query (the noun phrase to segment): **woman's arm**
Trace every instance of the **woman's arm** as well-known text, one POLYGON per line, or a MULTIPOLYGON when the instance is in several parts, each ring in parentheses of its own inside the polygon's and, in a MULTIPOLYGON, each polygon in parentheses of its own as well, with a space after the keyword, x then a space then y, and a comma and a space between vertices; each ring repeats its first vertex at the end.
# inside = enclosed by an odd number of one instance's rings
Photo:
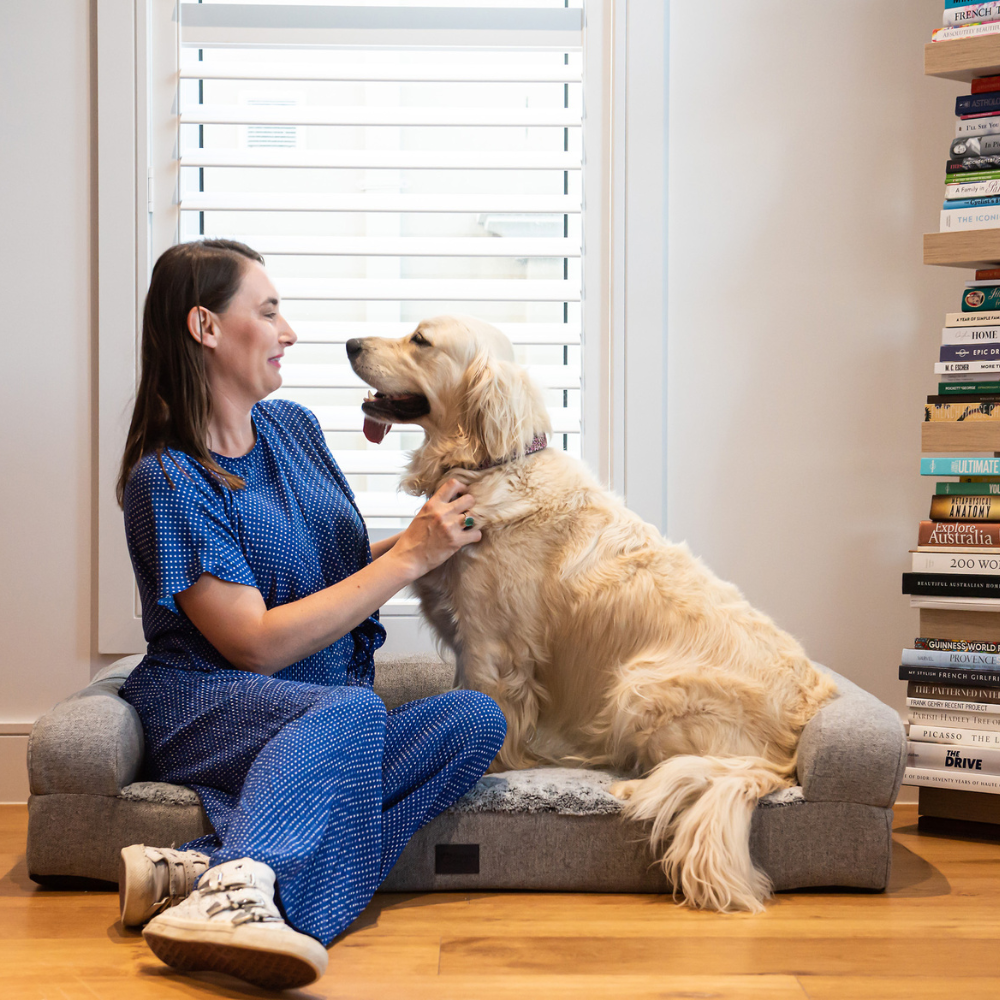
POLYGON ((463 485, 451 479, 424 505, 406 530, 383 544, 382 557, 340 582, 299 600, 268 610, 258 589, 225 581, 206 573, 193 586, 175 595, 176 603, 195 626, 235 668, 270 675, 332 644, 369 616, 400 589, 451 557, 458 549, 481 538, 479 529, 463 529, 464 519, 474 500, 463 485))
POLYGON ((403 533, 401 532, 383 540, 371 543, 371 551, 373 560, 378 559, 387 552, 394 546, 403 533))

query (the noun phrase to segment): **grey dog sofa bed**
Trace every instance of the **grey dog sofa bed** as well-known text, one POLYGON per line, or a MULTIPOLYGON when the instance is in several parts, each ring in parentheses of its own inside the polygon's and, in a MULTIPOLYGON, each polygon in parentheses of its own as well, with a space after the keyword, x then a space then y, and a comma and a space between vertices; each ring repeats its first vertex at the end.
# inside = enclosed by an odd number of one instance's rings
MULTIPOLYGON (((619 892, 662 892, 668 889, 662 871, 652 862, 642 827, 620 819, 618 801, 606 791, 614 776, 604 772, 561 768, 541 768, 486 776, 453 807, 416 833, 381 888, 385 891, 476 890, 514 889, 619 892)), ((27 865, 32 879, 55 887, 117 881, 119 849, 133 843, 175 847, 211 830, 195 792, 185 787, 142 781, 143 734, 135 710, 117 695, 118 688, 141 657, 132 655, 107 666, 86 688, 55 706, 34 725, 28 748, 30 787, 27 865)), ((798 786, 762 798, 753 818, 751 848, 756 863, 770 875, 777 890, 824 886, 885 889, 890 873, 892 805, 899 788, 905 761, 905 739, 896 712, 836 673, 841 692, 805 728, 800 742, 798 786)), ((452 668, 438 659, 411 657, 376 661, 376 691, 389 707, 451 688, 452 668)))

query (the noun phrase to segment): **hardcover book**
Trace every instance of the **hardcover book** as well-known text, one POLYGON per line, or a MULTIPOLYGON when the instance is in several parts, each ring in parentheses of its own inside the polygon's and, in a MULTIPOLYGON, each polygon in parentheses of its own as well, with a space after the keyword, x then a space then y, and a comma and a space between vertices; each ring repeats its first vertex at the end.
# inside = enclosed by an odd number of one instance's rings
POLYGON ((936 495, 932 497, 929 516, 932 521, 977 521, 1000 522, 1000 497, 986 496, 942 496, 936 495))
POLYGON ((1000 496, 1000 483, 948 482, 936 483, 935 494, 943 496, 1000 496))
POLYGON ((910 681, 907 686, 906 694, 907 698, 920 698, 955 704, 959 709, 967 711, 985 711, 985 708, 979 709, 974 706, 994 706, 996 710, 1000 710, 1000 689, 990 686, 941 684, 910 681))
POLYGON ((989 313, 979 313, 959 312, 946 314, 945 327, 973 327, 1000 326, 1000 311, 994 311, 989 313))
POLYGON ((954 421, 1000 420, 1000 404, 989 402, 955 402, 951 403, 929 403, 924 406, 924 422, 939 421, 945 422, 954 421))
POLYGON ((967 288, 963 294, 962 301, 962 312, 987 312, 1000 310, 1000 287, 992 285, 983 285, 967 288))
POLYGON ((1000 598, 1000 577, 980 576, 972 574, 924 573, 902 573, 902 593, 907 595, 928 596, 988 598, 1000 598))
POLYGON ((983 686, 994 686, 1000 688, 1000 670, 992 669, 967 670, 959 668, 945 667, 930 667, 907 665, 900 665, 898 669, 899 679, 910 681, 921 681, 929 683, 958 683, 977 684, 983 686))
MULTIPOLYGON (((943 344, 939 350, 939 360, 943 362, 954 361, 1000 360, 1000 344, 985 342, 957 344, 943 344)), ((982 328, 969 328, 971 330, 982 328)))
POLYGON ((917 722, 909 724, 909 739, 916 742, 928 742, 952 745, 1000 749, 1000 730, 979 730, 935 725, 917 722))
POLYGON ((949 788, 992 793, 1000 792, 1000 776, 987 773, 962 771, 956 769, 942 770, 918 768, 907 766, 904 772, 903 784, 911 784, 941 788, 949 788))
POLYGON ((989 522, 971 522, 926 520, 920 522, 918 532, 918 546, 940 548, 983 547, 1000 548, 1000 525, 989 522))
POLYGON ((1000 643, 988 641, 956 639, 947 639, 928 637, 917 637, 914 641, 914 648, 920 650, 940 651, 949 652, 953 651, 970 652, 977 652, 991 654, 1000 654, 1000 643))
POLYGON ((939 743, 916 742, 910 739, 907 746, 907 768, 915 768, 991 774, 1000 776, 1000 750, 985 747, 962 746, 954 747, 939 743))

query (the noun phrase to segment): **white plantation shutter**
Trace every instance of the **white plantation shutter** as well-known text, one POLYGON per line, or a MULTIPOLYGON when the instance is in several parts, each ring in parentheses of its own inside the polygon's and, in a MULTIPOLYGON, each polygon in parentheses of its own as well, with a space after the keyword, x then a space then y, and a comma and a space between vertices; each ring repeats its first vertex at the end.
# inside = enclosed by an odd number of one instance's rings
MULTIPOLYGON (((469 3, 324 5, 192 3, 180 4, 180 72, 178 84, 179 240, 222 236, 242 240, 263 254, 299 341, 286 355, 281 395, 313 409, 376 537, 403 527, 421 501, 397 492, 399 472, 423 436, 417 427, 396 426, 378 447, 363 438, 360 404, 366 389, 348 366, 343 344, 352 337, 405 335, 424 317, 451 312, 470 313, 497 325, 514 343, 517 356, 543 388, 554 426, 553 446, 581 454, 583 118, 581 33, 582 3, 523 1, 517 6, 469 3)), ((388 611, 412 610, 404 598, 388 611)))

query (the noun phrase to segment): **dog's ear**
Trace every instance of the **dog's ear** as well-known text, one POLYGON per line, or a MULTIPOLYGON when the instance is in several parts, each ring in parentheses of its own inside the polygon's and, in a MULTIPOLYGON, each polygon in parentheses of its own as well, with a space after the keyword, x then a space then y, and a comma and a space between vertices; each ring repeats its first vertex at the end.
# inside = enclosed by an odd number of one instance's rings
POLYGON ((478 462, 499 461, 520 456, 536 435, 549 432, 551 428, 540 390, 531 382, 526 371, 514 363, 495 358, 485 351, 480 351, 466 370, 460 394, 460 420, 462 429, 475 450, 478 462))

